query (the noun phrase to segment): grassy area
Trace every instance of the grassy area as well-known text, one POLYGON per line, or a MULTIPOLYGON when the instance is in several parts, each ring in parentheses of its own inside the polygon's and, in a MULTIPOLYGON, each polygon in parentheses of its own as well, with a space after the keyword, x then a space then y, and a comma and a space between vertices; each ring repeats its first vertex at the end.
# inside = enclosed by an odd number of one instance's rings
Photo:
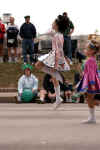
MULTIPOLYGON (((0 87, 7 87, 11 88, 13 87, 17 87, 17 83, 19 78, 23 73, 22 68, 21 70, 21 65, 23 64, 15 64, 3 63, 5 64, 0 64, 0 87)), ((40 88, 42 84, 43 76, 46 75, 42 72, 36 69, 35 68, 33 65, 33 71, 32 71, 35 76, 36 74, 36 76, 39 80, 39 88, 40 88)), ((73 82, 73 76, 75 72, 75 67, 76 69, 75 64, 70 71, 62 74, 64 75, 65 79, 67 79, 71 82, 73 82)))

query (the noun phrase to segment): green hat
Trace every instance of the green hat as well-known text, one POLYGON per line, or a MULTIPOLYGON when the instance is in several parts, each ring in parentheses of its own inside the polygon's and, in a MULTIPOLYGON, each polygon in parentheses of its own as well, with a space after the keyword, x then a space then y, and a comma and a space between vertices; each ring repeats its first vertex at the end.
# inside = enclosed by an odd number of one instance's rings
POLYGON ((33 67, 29 64, 25 64, 27 65, 23 65, 22 68, 23 70, 30 69, 32 72, 33 67))

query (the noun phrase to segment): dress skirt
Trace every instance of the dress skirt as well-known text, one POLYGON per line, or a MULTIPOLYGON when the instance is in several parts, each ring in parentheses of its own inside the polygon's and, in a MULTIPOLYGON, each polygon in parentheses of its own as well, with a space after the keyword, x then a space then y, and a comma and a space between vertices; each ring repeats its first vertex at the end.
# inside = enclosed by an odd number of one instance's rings
POLYGON ((100 93, 100 79, 97 73, 95 77, 95 82, 92 84, 93 81, 90 81, 89 83, 88 76, 86 75, 84 75, 78 86, 77 91, 81 93, 87 93, 85 92, 93 94, 100 93), (92 89, 92 85, 94 85, 95 89, 95 90, 92 89))
MULTIPOLYGON (((54 68, 55 62, 55 51, 52 51, 47 54, 43 55, 38 58, 38 60, 42 62, 47 66, 51 68, 54 68)), ((63 63, 59 58, 58 63, 59 64, 56 70, 59 71, 69 71, 70 69, 70 67, 67 62, 65 58, 64 57, 63 63), (64 67, 61 66, 61 64, 64 64, 64 67)))

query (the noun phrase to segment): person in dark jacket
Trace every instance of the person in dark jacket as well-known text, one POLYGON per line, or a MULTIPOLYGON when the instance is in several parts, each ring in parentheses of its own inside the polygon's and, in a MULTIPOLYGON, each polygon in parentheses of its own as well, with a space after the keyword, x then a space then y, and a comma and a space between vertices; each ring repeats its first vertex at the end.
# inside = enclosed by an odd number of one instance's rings
POLYGON ((43 85, 43 89, 40 90, 40 101, 43 102, 50 102, 51 100, 55 100, 56 96, 53 83, 52 80, 52 79, 51 75, 47 74, 44 76, 43 85))
MULTIPOLYGON (((56 95, 54 87, 53 82, 52 76, 48 74, 47 73, 44 77, 43 84, 42 85, 43 89, 40 90, 40 101, 43 102, 52 102, 56 99, 56 95)), ((67 90, 68 90, 66 85, 63 83, 63 85, 60 81, 59 85, 60 83, 60 87, 61 93, 60 93, 63 98, 66 91, 67 90)), ((62 77, 64 81, 64 77, 62 75, 62 77)))
POLYGON ((30 16, 25 16, 25 23, 21 26, 20 31, 20 35, 22 39, 23 39, 22 44, 23 53, 24 63, 27 63, 27 56, 29 50, 30 58, 30 62, 33 63, 34 62, 33 58, 34 46, 34 39, 36 36, 36 29, 34 25, 30 22, 30 16))

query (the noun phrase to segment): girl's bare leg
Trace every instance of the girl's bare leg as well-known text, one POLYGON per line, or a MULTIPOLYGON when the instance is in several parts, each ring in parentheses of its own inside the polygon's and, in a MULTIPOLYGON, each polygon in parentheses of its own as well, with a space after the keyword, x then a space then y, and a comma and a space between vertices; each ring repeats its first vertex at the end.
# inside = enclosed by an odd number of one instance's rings
POLYGON ((38 61, 38 63, 37 61, 35 65, 36 69, 40 69, 39 70, 41 69, 41 71, 44 66, 45 66, 42 62, 38 61))
POLYGON ((100 105, 100 101, 96 100, 94 100, 94 104, 95 106, 99 106, 100 105))
POLYGON ((59 72, 55 70, 56 71, 51 71, 53 70, 41 62, 39 60, 35 65, 35 67, 38 69, 42 69, 40 70, 51 75, 52 77, 57 78, 57 80, 63 83, 63 79, 59 72))

